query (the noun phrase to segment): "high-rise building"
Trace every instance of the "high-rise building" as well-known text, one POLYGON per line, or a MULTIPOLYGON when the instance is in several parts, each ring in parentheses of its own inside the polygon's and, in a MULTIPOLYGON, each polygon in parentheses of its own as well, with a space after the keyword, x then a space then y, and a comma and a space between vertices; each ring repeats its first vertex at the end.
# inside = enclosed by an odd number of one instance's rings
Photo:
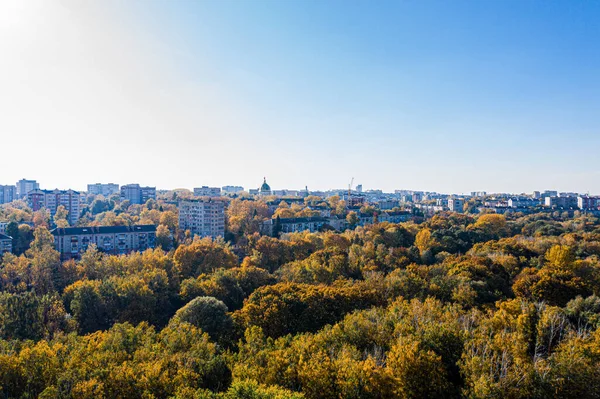
POLYGON ((29 192, 34 190, 39 189, 39 183, 38 183, 34 180, 20 179, 16 184, 16 194, 18 198, 22 198, 26 196, 29 192))
POLYGON ((201 237, 210 237, 215 238, 224 236, 224 202, 220 200, 209 199, 205 200, 197 199, 199 200, 183 200, 179 202, 179 228, 182 230, 189 230, 193 235, 197 235, 201 237))
POLYGON ((8 185, 0 185, 0 204, 4 204, 9 203, 17 199, 16 194, 16 186, 8 185))
POLYGON ((121 201, 128 200, 132 204, 144 204, 150 199, 156 199, 156 187, 142 187, 138 184, 129 184, 127 185, 121 186, 120 195, 121 201))
POLYGON ((88 194, 99 195, 103 195, 104 197, 108 197, 111 195, 119 193, 119 184, 109 183, 105 184, 99 183, 93 184, 88 184, 88 194))
POLYGON ((33 211, 37 211, 43 208, 47 209, 53 217, 56 213, 57 209, 60 205, 64 206, 68 213, 67 219, 70 225, 75 225, 79 219, 80 213, 80 193, 73 190, 43 190, 37 189, 30 191, 27 195, 27 200, 33 211))
POLYGON ((194 188, 194 195, 196 196, 200 196, 217 197, 221 196, 221 189, 218 187, 213 187, 203 186, 198 188, 194 188))

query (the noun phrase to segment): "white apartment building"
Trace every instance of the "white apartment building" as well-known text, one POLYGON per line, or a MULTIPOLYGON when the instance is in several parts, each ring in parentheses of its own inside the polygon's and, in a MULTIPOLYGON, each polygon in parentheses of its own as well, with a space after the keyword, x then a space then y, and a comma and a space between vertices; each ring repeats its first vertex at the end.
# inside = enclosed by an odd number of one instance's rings
POLYGON ((196 200, 183 200, 179 202, 179 228, 184 231, 189 230, 194 235, 202 237, 210 237, 215 238, 220 237, 224 237, 225 223, 224 213, 225 203, 220 200, 209 199, 205 200, 200 199, 196 200))

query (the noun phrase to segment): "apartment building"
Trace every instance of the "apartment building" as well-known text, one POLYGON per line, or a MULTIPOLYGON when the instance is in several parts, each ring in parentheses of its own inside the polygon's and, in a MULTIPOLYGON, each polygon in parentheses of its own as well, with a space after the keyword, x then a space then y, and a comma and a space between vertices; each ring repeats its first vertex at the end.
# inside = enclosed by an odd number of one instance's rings
POLYGON ((4 254, 4 253, 8 253, 12 252, 12 237, 6 235, 2 233, 0 233, 0 256, 4 254))
POLYGON ((316 216, 318 217, 306 217, 270 219, 262 223, 260 227, 261 233, 263 234, 272 236, 278 233, 288 233, 304 231, 315 232, 320 231, 324 226, 329 224, 329 219, 324 217, 316 216))
POLYGON ((241 186, 233 186, 227 185, 229 186, 223 186, 222 188, 222 192, 226 194, 235 194, 240 193, 244 191, 244 188, 241 186))
POLYGON ((449 199, 448 200, 448 206, 449 210, 453 212, 462 213, 464 208, 464 199, 460 198, 451 198, 449 199))
POLYGON ((213 187, 203 186, 202 187, 196 188, 193 189, 194 193, 195 196, 208 197, 217 197, 221 196, 221 188, 217 187, 213 187))
POLYGON ((208 199, 206 200, 199 199, 195 200, 184 200, 180 201, 178 206, 179 212, 179 228, 184 231, 188 230, 194 235, 202 237, 210 237, 215 238, 220 237, 224 237, 225 223, 224 212, 225 204, 222 200, 208 199))
POLYGON ((508 200, 508 207, 513 208, 528 208, 538 206, 541 204, 540 200, 538 199, 526 197, 513 197, 508 200))
POLYGON ((16 184, 16 194, 18 198, 22 198, 24 197, 31 191, 39 189, 39 183, 38 183, 34 180, 20 179, 16 184))
POLYGON ((102 252, 115 255, 127 254, 134 251, 143 251, 147 249, 155 247, 156 233, 156 226, 152 225, 135 225, 131 226, 116 226, 82 227, 56 228, 51 231, 54 237, 56 250, 60 253, 62 260, 73 259, 77 259, 93 244, 102 252))
POLYGON ((587 210, 596 209, 600 208, 600 197, 580 196, 577 199, 579 209, 587 210))
POLYGON ((108 197, 114 194, 118 194, 120 191, 119 184, 109 183, 105 184, 99 183, 93 184, 88 184, 87 189, 88 194, 97 195, 103 195, 104 197, 108 197))
POLYGON ((578 198, 573 196, 554 196, 550 197, 545 197, 544 202, 545 207, 559 208, 574 208, 578 206, 578 198))
POLYGON ((30 191, 27 195, 27 201, 34 212, 43 208, 47 208, 52 216, 56 213, 58 206, 63 205, 68 212, 68 216, 67 219, 70 225, 75 225, 79 219, 80 213, 80 193, 73 190, 44 190, 37 189, 30 191))
POLYGON ((121 201, 129 200, 131 204, 144 204, 150 199, 156 199, 156 187, 143 187, 138 184, 129 184, 121 187, 120 191, 120 195, 121 201))
POLYGON ((16 192, 16 186, 10 185, 0 185, 0 204, 4 204, 9 203, 17 199, 16 192))

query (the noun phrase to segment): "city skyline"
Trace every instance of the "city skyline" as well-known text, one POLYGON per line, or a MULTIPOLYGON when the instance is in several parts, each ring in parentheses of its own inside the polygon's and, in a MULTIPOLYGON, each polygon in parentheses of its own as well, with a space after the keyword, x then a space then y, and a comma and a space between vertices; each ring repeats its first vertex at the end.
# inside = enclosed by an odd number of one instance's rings
MULTIPOLYGON (((575 193, 580 195, 597 196, 600 194, 586 191, 574 190, 560 190, 553 187, 534 188, 529 190, 519 192, 503 191, 471 190, 463 192, 446 192, 434 189, 428 190, 422 190, 409 187, 398 187, 388 190, 382 189, 378 187, 370 187, 352 178, 352 184, 351 188, 352 192, 364 192, 381 191, 387 194, 392 194, 398 191, 432 193, 447 195, 472 196, 474 192, 477 196, 481 196, 481 192, 485 195, 500 195, 504 194, 515 195, 531 195, 536 192, 540 192, 575 193)), ((219 184, 211 186, 198 184, 184 187, 161 187, 150 183, 148 184, 141 184, 158 191, 183 190, 187 190, 197 196, 213 196, 208 192, 215 188, 220 190, 227 187, 243 188, 243 192, 260 191, 260 185, 254 186, 246 186, 227 184, 219 184), (203 191, 207 191, 207 193, 200 193, 203 191)), ((35 179, 27 180, 24 177, 22 181, 33 182, 38 185, 38 190, 44 191, 63 190, 73 190, 81 192, 87 192, 95 195, 100 194, 95 187, 93 192, 89 192, 90 186, 113 186, 115 190, 113 194, 117 195, 121 188, 125 186, 139 186, 139 183, 131 183, 122 184, 114 181, 89 183, 85 189, 75 188, 71 186, 65 187, 49 187, 35 179)), ((282 191, 303 192, 308 188, 308 192, 322 192, 347 191, 348 187, 341 187, 331 186, 321 189, 312 189, 308 187, 272 186, 271 189, 276 192, 282 191)), ((10 183, 4 184, 0 183, 0 187, 15 187, 15 184, 10 183)), ((266 181, 267 177, 263 177, 264 182, 271 183, 266 181)), ((21 181, 16 181, 17 185, 21 181)))
POLYGON ((0 3, 0 50, 5 61, 0 66, 0 103, 3 155, 0 159, 3 184, 11 184, 24 176, 38 180, 46 188, 84 189, 88 183, 112 181, 171 188, 233 184, 257 188, 265 174, 273 188, 322 190, 346 187, 352 177, 367 188, 406 189, 455 193, 478 191, 519 193, 545 189, 600 194, 600 170, 595 161, 600 142, 600 102, 599 3, 585 2, 379 2, 376 8, 366 2, 248 2, 166 1, 129 2, 27 1, 9 0, 0 3))

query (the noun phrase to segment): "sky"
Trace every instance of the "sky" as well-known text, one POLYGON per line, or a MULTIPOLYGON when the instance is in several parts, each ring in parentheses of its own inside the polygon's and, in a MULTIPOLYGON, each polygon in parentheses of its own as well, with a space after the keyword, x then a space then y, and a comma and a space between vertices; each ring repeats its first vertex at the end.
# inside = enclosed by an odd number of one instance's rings
POLYGON ((518 193, 549 189, 600 194, 600 1, 473 0, 465 1, 259 0, 96 0, 0 0, 0 184, 13 184, 20 178, 36 179, 43 188, 85 189, 89 182, 139 183, 165 189, 231 185, 257 188, 265 176, 272 188, 321 190, 347 187, 352 178, 366 189, 408 189, 455 193, 478 191, 518 193))

